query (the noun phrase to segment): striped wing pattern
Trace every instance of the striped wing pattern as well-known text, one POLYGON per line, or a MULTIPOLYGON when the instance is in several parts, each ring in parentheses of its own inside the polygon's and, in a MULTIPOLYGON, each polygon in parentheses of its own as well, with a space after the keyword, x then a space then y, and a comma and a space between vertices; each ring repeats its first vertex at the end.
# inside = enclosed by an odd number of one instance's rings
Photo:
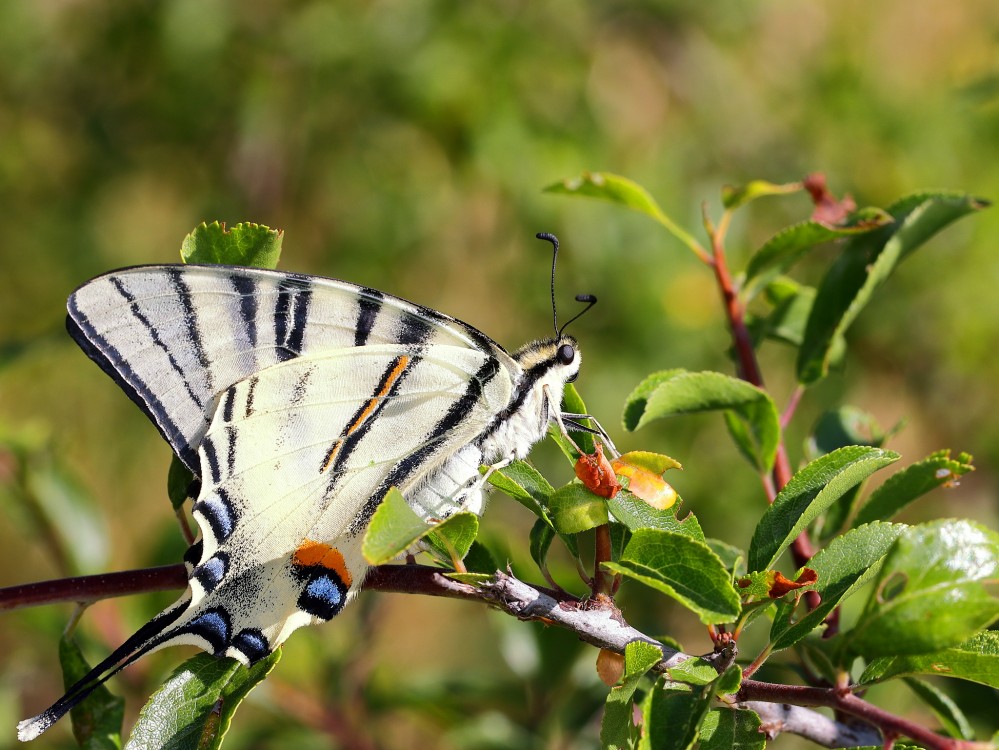
POLYGON ((184 642, 252 664, 267 655, 297 627, 334 617, 359 588, 367 568, 360 553, 361 532, 388 488, 395 485, 423 516, 444 517, 481 492, 478 469, 483 456, 474 442, 512 401, 521 367, 501 348, 472 327, 431 310, 344 282, 244 268, 166 266, 130 268, 100 277, 78 289, 69 300, 68 329, 85 350, 145 410, 183 461, 202 479, 193 513, 202 533, 185 557, 190 570, 189 587, 180 600, 144 626, 46 711, 18 725, 21 740, 37 736, 102 683, 144 653, 184 642))
POLYGON ((438 312, 374 290, 331 279, 250 268, 175 265, 137 267, 116 271, 92 280, 74 292, 69 299, 67 326, 74 339, 146 412, 187 467, 198 474, 200 466, 197 451, 210 422, 219 395, 232 384, 266 368, 294 358, 348 347, 383 344, 446 345, 470 348, 489 353, 509 369, 516 367, 505 350, 469 325, 438 312))

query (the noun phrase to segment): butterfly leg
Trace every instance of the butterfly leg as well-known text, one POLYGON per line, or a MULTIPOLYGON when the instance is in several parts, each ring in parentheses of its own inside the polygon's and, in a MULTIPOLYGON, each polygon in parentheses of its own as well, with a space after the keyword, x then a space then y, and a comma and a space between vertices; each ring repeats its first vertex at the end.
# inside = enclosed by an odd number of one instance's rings
POLYGON ((544 393, 549 405, 548 412, 556 423, 562 436, 580 453, 584 453, 570 436, 567 429, 566 424, 572 426, 575 430, 599 436, 614 457, 621 456, 605 430, 595 418, 587 414, 562 413, 556 408, 551 407, 558 402, 553 399, 547 386, 544 386, 544 393), (581 423, 581 420, 589 420, 595 427, 590 427, 581 423))

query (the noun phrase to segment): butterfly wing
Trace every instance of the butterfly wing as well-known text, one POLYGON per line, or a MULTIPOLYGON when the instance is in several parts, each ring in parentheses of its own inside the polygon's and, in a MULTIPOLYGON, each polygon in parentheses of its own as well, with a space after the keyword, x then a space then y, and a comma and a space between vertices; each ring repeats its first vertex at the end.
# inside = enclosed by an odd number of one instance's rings
POLYGON ((471 442, 511 400, 514 379, 496 358, 472 348, 442 345, 420 346, 395 344, 344 348, 274 364, 224 389, 199 451, 202 487, 193 512, 203 534, 187 558, 192 568, 188 589, 179 601, 151 621, 43 713, 18 725, 22 740, 37 736, 99 685, 143 654, 170 645, 185 643, 251 663, 267 655, 297 627, 334 617, 361 585, 367 566, 359 552, 363 528, 389 487, 396 486, 406 497, 442 496, 440 505, 457 507, 478 478, 479 454, 471 442))
POLYGON ((331 279, 259 269, 221 266, 178 265, 137 267, 115 271, 89 281, 69 296, 67 327, 74 339, 130 396, 144 410, 188 468, 199 473, 198 450, 220 394, 231 385, 282 361, 350 347, 384 344, 457 346, 482 351, 509 366, 512 361, 501 347, 473 327, 441 313, 374 290, 331 279))

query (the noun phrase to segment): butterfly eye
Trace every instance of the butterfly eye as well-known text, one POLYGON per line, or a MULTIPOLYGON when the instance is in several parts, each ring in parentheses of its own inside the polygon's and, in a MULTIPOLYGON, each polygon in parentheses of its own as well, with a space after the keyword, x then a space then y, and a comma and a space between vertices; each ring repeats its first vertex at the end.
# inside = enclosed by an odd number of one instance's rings
POLYGON ((570 364, 574 361, 576 352, 574 347, 569 344, 564 344, 557 350, 557 359, 564 367, 570 364))

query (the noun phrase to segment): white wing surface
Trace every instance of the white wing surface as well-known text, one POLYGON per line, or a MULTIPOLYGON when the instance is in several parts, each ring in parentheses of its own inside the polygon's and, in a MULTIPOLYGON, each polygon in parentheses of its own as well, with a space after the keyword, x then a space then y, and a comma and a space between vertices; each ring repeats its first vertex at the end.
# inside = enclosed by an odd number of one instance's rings
POLYGON ((220 266, 175 265, 138 267, 115 271, 85 283, 69 297, 67 328, 86 353, 100 365, 150 417, 183 462, 195 473, 199 472, 198 450, 220 393, 233 384, 263 369, 288 360, 356 346, 386 344, 454 346, 473 349, 495 357, 507 369, 513 362, 501 347, 473 327, 441 313, 374 290, 337 280, 258 269, 220 266))

